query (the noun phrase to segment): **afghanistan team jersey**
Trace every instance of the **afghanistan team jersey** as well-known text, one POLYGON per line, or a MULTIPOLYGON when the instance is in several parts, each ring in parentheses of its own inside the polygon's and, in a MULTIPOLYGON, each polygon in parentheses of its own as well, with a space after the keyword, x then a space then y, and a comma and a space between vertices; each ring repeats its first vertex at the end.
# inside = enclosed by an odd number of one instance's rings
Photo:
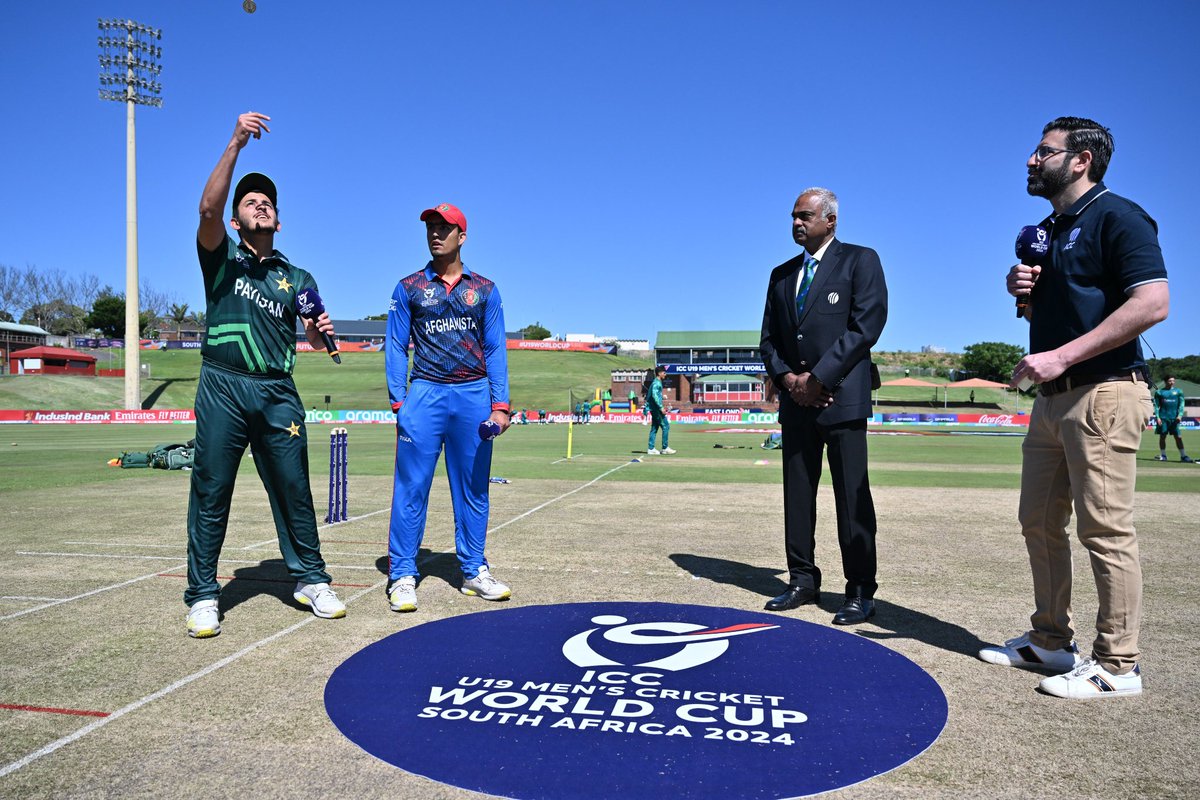
POLYGON ((390 400, 394 409, 403 403, 407 394, 408 377, 408 345, 411 338, 414 344, 412 378, 446 384, 463 383, 488 378, 492 408, 508 409, 508 388, 506 342, 502 303, 498 289, 492 281, 464 267, 461 278, 451 286, 433 271, 431 265, 399 281, 391 299, 387 324, 386 368, 390 400))
POLYGON ((307 289, 317 289, 315 281, 307 271, 294 266, 277 250, 262 260, 226 235, 221 245, 210 253, 197 243, 198 254, 205 284, 207 333, 202 345, 202 357, 239 371, 256 374, 291 374, 295 362, 296 318, 294 303, 296 294, 307 289))
POLYGON ((1180 419, 1185 400, 1184 393, 1178 388, 1171 389, 1161 389, 1154 392, 1153 397, 1156 414, 1160 419, 1168 420, 1180 419))

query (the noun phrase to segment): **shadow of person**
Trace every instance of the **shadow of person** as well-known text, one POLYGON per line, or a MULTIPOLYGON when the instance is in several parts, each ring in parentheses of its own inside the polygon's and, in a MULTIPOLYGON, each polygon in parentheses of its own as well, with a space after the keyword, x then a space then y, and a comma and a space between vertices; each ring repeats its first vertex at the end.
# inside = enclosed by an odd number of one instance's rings
MULTIPOLYGON (((846 628, 865 638, 881 641, 892 639, 913 639, 941 649, 974 657, 986 644, 973 633, 960 626, 890 601, 876 598, 877 613, 870 621, 871 626, 885 630, 846 628)), ((767 598, 774 597, 787 589, 786 570, 758 567, 741 562, 691 554, 672 554, 668 557, 680 568, 697 577, 718 583, 732 585, 767 598)), ((842 593, 823 590, 819 608, 833 614, 840 608, 844 600, 842 593)))
MULTIPOLYGON (((417 564, 420 575, 420 581, 432 577, 438 578, 456 588, 462 585, 462 574, 459 568, 456 554, 452 552, 434 552, 428 548, 423 547, 418 549, 417 564)), ((388 556, 380 556, 375 563, 375 567, 382 575, 387 576, 389 572, 389 561, 388 556)))
POLYGON ((778 595, 788 588, 785 570, 757 567, 740 562, 698 555, 677 553, 668 556, 679 568, 697 577, 718 583, 732 585, 769 598, 778 595))
POLYGON ((293 599, 293 592, 296 582, 288 573, 286 566, 282 559, 270 559, 253 566, 240 567, 234 570, 233 576, 222 588, 219 600, 220 613, 224 615, 240 604, 260 595, 268 595, 276 598, 286 605, 298 608, 305 608, 293 599))
POLYGON ((980 639, 977 635, 958 625, 888 601, 876 599, 877 612, 870 622, 873 626, 887 630, 855 629, 858 635, 877 641, 884 641, 892 639, 913 639, 947 651, 977 658, 979 650, 988 644, 980 639))

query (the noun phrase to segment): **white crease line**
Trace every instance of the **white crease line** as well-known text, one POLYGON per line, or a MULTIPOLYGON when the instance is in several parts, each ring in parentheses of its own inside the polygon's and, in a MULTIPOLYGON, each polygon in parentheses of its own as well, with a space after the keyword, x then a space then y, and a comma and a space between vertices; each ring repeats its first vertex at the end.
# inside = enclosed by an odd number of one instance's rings
MULTIPOLYGON (((336 523, 326 523, 318 526, 318 532, 334 528, 341 525, 369 518, 382 513, 390 512, 390 507, 381 509, 361 515, 349 517, 344 521, 340 521, 336 523)), ((249 550, 263 547, 269 544, 273 544, 277 542, 277 537, 272 539, 248 545, 238 549, 249 550)))
POLYGON ((22 596, 0 596, 0 601, 22 601, 43 602, 47 601, 52 602, 58 602, 63 600, 63 598, 40 597, 22 596))
MULTIPOLYGON (((0 773, 1 778, 73 742, 115 720, 173 692, 232 663, 259 648, 316 621, 318 617, 311 616, 293 625, 254 643, 164 688, 131 703, 28 755, 1 768, 0 773)), ((346 602, 351 602, 383 586, 387 581, 382 581, 349 597, 346 602)))
MULTIPOLYGON (((165 560, 178 562, 178 556, 160 556, 96 553, 70 553, 48 552, 16 551, 15 555, 32 556, 67 557, 132 560, 165 560)), ((257 565, 262 563, 261 559, 240 560, 236 559, 227 559, 223 557, 219 559, 221 564, 250 564, 257 565)), ((352 569, 374 570, 376 567, 366 567, 358 565, 344 565, 326 564, 328 569, 352 569)), ((186 567, 186 562, 178 567, 164 570, 164 572, 186 567)), ((77 599, 88 595, 80 595, 75 598, 67 599, 77 599)), ((145 577, 152 577, 161 573, 156 573, 145 577)), ((122 587, 127 584, 117 584, 122 587)))
POLYGON ((587 483, 543 503, 504 523, 489 529, 488 533, 495 532, 536 512, 560 500, 584 489, 590 486, 611 474, 635 462, 626 462, 598 476, 587 483))
POLYGON ((99 558, 129 560, 159 560, 178 561, 179 556, 163 556, 141 555, 117 554, 82 553, 45 552, 33 551, 16 551, 16 555, 28 556, 73 557, 99 558))
MULTIPOLYGON (((155 572, 120 583, 100 588, 68 598, 57 600, 5 615, 0 616, 0 621, 14 618, 61 604, 89 597, 110 590, 124 587, 150 578, 156 577, 161 573, 155 572)), ((186 562, 167 569, 168 571, 182 569, 187 566, 186 562)), ((173 560, 178 562, 178 558, 173 560)))

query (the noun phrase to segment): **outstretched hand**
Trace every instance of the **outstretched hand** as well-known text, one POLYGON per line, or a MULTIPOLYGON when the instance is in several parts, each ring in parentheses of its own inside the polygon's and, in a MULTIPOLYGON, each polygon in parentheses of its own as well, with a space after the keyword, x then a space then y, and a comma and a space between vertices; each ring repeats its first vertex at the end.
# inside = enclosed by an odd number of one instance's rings
POLYGON ((252 111, 239 115, 233 136, 233 142, 240 150, 247 144, 251 136, 256 139, 260 139, 263 132, 270 132, 269 128, 265 123, 270 117, 260 113, 252 111))

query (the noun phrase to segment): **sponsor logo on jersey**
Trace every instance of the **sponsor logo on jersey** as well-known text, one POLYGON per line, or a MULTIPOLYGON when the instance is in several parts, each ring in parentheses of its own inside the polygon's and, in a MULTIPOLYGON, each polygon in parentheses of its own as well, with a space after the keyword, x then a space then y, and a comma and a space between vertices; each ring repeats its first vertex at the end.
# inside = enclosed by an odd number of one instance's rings
POLYGON ((430 286, 424 289, 423 292, 424 299, 419 303, 423 307, 427 307, 437 305, 440 301, 436 296, 437 291, 436 287, 430 286))

